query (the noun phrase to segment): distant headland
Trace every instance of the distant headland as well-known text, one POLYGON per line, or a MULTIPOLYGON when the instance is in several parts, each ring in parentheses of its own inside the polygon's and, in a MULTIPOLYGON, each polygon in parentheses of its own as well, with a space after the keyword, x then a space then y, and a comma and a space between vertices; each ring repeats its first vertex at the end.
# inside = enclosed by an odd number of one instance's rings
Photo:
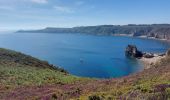
POLYGON ((16 32, 19 33, 75 33, 84 34, 97 35, 101 35, 118 36, 125 36, 142 37, 154 38, 161 39, 170 40, 170 24, 143 24, 139 25, 133 24, 130 24, 126 25, 108 25, 90 26, 85 26, 69 28, 62 28, 48 27, 44 29, 34 30, 20 30, 16 32))

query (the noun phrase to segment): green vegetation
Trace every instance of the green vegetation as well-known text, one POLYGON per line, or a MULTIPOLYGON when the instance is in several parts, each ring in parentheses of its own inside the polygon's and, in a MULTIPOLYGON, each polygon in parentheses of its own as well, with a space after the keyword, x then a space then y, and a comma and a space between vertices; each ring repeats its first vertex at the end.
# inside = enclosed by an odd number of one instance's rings
POLYGON ((10 86, 14 86, 29 85, 35 85, 52 84, 64 84, 73 83, 80 80, 80 78, 63 73, 55 70, 49 69, 39 69, 34 67, 26 66, 27 67, 21 66, 9 66, 11 67, 5 66, 0 66, 0 83, 4 85, 10 86))
POLYGON ((166 100, 170 99, 170 62, 170 57, 167 53, 167 57, 163 59, 155 65, 149 69, 143 71, 139 73, 125 77, 117 79, 97 80, 77 77, 69 74, 65 71, 59 68, 49 64, 47 62, 39 60, 30 56, 25 55, 14 51, 4 49, 0 49, 0 99, 9 100, 7 99, 18 100, 26 100, 24 99, 33 100, 41 99, 54 100, 67 100, 71 99, 76 100, 113 100, 118 99, 118 100, 122 99, 129 100, 166 100))
MULTIPOLYGON (((55 86, 53 87, 55 88, 61 85, 62 86, 69 84, 74 84, 80 82, 86 82, 92 80, 90 79, 77 77, 69 74, 64 70, 58 67, 48 64, 48 62, 39 60, 30 56, 17 52, 11 50, 3 49, 1 47, 0 52, 0 99, 10 99, 17 100, 20 98, 14 98, 18 93, 22 93, 27 87, 29 93, 27 93, 25 94, 31 95, 33 90, 35 94, 34 96, 30 96, 28 97, 24 95, 17 95, 20 97, 32 99, 36 99, 44 95, 41 95, 41 93, 42 91, 36 90, 38 91, 34 91, 34 89, 45 88, 44 90, 45 92, 48 91, 51 86, 55 86), (40 91, 40 95, 41 96, 36 96, 40 91), (12 96, 8 96, 11 92, 12 96)), ((63 90, 57 88, 52 95, 49 93, 54 98, 58 97, 57 96, 55 93, 56 92, 60 92, 63 90)), ((48 95, 48 93, 44 93, 46 94, 45 95, 48 95)))
POLYGON ((14 64, 19 64, 27 66, 31 66, 41 68, 47 68, 56 70, 67 73, 65 70, 56 66, 52 65, 45 61, 40 60, 36 58, 32 57, 28 55, 23 54, 19 52, 14 51, 6 49, 0 48, 0 63, 3 64, 7 65, 8 63, 8 65, 13 63, 14 64))

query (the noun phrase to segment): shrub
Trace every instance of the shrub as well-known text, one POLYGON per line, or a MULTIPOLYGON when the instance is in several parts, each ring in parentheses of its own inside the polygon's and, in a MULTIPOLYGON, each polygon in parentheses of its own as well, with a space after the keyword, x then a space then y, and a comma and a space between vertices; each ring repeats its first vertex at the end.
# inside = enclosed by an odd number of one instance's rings
POLYGON ((89 100, 103 100, 99 97, 101 96, 93 95, 91 96, 89 96, 89 100))

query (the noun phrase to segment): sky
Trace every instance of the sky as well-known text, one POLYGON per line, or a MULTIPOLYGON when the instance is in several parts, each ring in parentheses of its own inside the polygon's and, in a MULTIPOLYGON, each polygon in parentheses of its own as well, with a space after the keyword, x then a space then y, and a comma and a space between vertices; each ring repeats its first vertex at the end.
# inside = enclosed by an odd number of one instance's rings
POLYGON ((38 29, 48 27, 70 27, 81 26, 106 25, 115 25, 138 24, 151 24, 170 23, 170 0, 0 0, 0 30, 5 30, 10 29, 8 30, 27 29, 38 29))

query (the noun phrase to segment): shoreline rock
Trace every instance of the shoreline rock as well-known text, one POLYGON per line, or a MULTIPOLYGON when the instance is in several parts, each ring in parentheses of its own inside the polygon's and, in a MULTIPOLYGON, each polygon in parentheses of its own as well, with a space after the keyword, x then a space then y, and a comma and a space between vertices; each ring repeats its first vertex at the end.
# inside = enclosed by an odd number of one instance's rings
POLYGON ((125 54, 128 58, 129 57, 139 59, 144 65, 144 69, 147 69, 153 66, 162 59, 169 55, 170 55, 170 50, 167 51, 165 55, 165 53, 157 54, 152 53, 144 52, 139 51, 135 45, 129 45, 126 47, 125 54))
POLYGON ((143 55, 143 53, 137 49, 138 48, 134 45, 128 45, 126 48, 125 53, 127 57, 138 58, 142 57, 143 55))

